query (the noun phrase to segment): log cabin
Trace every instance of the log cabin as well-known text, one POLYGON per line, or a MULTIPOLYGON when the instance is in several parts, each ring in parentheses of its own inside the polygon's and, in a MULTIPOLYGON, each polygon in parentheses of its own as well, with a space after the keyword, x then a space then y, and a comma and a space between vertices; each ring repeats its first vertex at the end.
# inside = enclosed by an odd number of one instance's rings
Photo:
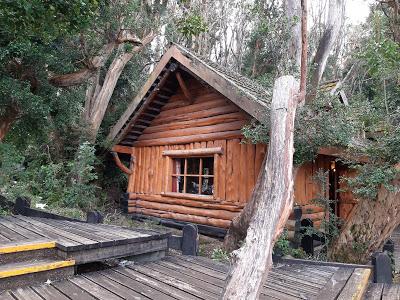
MULTIPOLYGON (((238 214, 250 198, 268 147, 264 144, 253 144, 246 141, 243 135, 242 127, 253 122, 266 122, 269 117, 269 103, 272 97, 271 93, 253 81, 203 58, 176 44, 172 44, 163 56, 140 91, 127 108, 107 137, 116 163, 129 177, 127 191, 128 196, 123 206, 127 213, 187 222, 222 228, 228 228, 232 219, 238 214), (120 157, 128 157, 130 163, 128 167, 120 161, 120 157)), ((319 168, 329 172, 329 184, 325 194, 338 202, 332 207, 339 217, 346 219, 355 205, 355 200, 350 192, 339 192, 343 187, 339 178, 349 172, 346 166, 336 161, 336 157, 341 155, 340 149, 325 148, 320 150, 315 160, 300 166, 295 179, 295 204, 303 208, 303 218, 311 218, 317 228, 325 216, 324 209, 314 204, 313 199, 317 198, 320 192, 320 188, 314 177, 319 168)))

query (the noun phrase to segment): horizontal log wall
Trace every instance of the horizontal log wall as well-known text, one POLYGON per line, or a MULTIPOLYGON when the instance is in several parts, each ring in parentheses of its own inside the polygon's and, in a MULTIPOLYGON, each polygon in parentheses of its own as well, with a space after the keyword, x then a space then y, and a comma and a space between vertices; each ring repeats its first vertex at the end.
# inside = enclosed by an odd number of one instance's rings
MULTIPOLYGON (((131 154, 135 156, 135 164, 129 179, 128 190, 129 198, 124 205, 128 212, 138 212, 149 215, 227 228, 231 219, 238 214, 249 199, 266 152, 266 145, 256 145, 243 143, 241 129, 251 119, 248 115, 230 101, 220 94, 194 80, 186 80, 193 98, 190 103, 181 91, 171 97, 168 103, 164 105, 158 116, 144 129, 143 133, 134 144, 131 154), (161 194, 171 191, 166 180, 170 175, 167 169, 168 157, 162 155, 164 151, 173 150, 186 150, 218 147, 222 148, 222 154, 215 154, 214 171, 214 199, 184 199, 161 194)), ((325 156, 320 156, 312 163, 308 163, 299 168, 295 182, 295 203, 303 207, 303 218, 309 218, 313 220, 315 227, 319 228, 324 216, 323 209, 311 203, 316 198, 320 188, 313 178, 320 168, 328 170, 332 158, 325 156)), ((126 146, 120 149, 124 153, 130 152, 126 146)), ((346 199, 352 196, 346 193, 346 199)))

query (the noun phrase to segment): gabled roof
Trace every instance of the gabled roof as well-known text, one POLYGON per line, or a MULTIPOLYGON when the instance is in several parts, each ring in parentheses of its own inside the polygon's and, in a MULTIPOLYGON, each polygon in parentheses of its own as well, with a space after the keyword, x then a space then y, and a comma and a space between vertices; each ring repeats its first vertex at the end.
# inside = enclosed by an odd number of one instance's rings
POLYGON ((124 113, 109 133, 107 140, 111 145, 121 144, 122 145, 130 145, 141 133, 146 124, 156 117, 162 106, 176 90, 177 86, 174 79, 175 85, 169 81, 168 83, 169 78, 178 68, 203 81, 229 99, 243 110, 260 122, 265 122, 269 116, 269 105, 272 97, 270 93, 261 86, 253 81, 235 72, 228 70, 209 60, 194 54, 186 48, 173 43, 163 56, 140 91, 129 105, 124 113))

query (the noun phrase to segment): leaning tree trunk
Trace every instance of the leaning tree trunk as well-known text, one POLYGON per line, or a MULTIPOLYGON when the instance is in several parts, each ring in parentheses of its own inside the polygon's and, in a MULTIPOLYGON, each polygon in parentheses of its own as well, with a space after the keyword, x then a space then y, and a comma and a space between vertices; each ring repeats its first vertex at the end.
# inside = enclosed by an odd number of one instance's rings
POLYGON ((293 136, 295 115, 298 99, 297 95, 299 86, 297 81, 291 76, 283 76, 276 80, 273 91, 273 98, 271 106, 271 137, 269 145, 267 158, 262 175, 258 181, 254 196, 256 200, 254 204, 255 210, 250 223, 244 245, 240 249, 233 252, 233 266, 228 277, 223 299, 257 299, 264 281, 272 262, 271 255, 274 242, 281 232, 290 214, 293 198, 293 178, 292 174, 293 164, 293 136))
POLYGON ((318 44, 317 50, 312 62, 312 68, 309 92, 306 98, 306 102, 311 102, 315 99, 317 92, 318 87, 326 67, 329 56, 339 35, 341 26, 342 26, 344 19, 344 0, 329 0, 328 14, 328 18, 325 30, 318 44))
POLYGON ((335 261, 339 261, 355 263, 366 263, 370 258, 371 254, 380 249, 384 243, 390 236, 393 231, 400 223, 400 176, 391 183, 396 187, 396 191, 390 191, 383 186, 380 189, 376 200, 360 199, 358 203, 354 208, 338 238, 335 242, 330 250, 329 256, 335 261))

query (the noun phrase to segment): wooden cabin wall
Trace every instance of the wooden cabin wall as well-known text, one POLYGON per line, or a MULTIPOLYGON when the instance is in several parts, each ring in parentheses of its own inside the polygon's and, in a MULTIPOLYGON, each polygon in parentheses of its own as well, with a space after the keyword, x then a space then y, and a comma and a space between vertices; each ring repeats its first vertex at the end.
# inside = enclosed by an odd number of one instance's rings
POLYGON ((170 97, 168 103, 164 105, 158 115, 147 125, 143 132, 133 144, 136 147, 187 144, 198 142, 204 142, 216 140, 227 140, 242 137, 241 127, 250 122, 251 117, 228 99, 216 91, 194 79, 187 79, 186 82, 189 87, 192 98, 190 103, 185 97, 181 89, 174 95, 170 97))
POLYGON ((135 166, 129 179, 128 190, 131 199, 136 206, 131 208, 129 212, 140 212, 157 215, 164 211, 163 217, 167 217, 166 213, 184 214, 188 214, 193 216, 176 216, 180 219, 185 217, 188 221, 196 215, 201 216, 200 223, 217 226, 228 227, 230 221, 241 209, 249 199, 265 155, 266 146, 261 144, 256 145, 243 143, 241 139, 230 139, 205 142, 197 142, 188 144, 144 147, 133 147, 133 154, 136 158, 135 166), (216 147, 223 147, 223 153, 216 156, 214 176, 214 201, 208 201, 168 197, 162 194, 166 189, 167 171, 167 158, 161 154, 165 150, 179 150, 205 148, 213 148, 216 147), (207 220, 207 217, 217 220, 207 220))
MULTIPOLYGON (((230 224, 230 220, 238 214, 250 198, 263 160, 266 153, 266 146, 261 144, 257 145, 242 143, 242 134, 241 129, 244 125, 249 123, 250 116, 222 95, 207 86, 192 78, 185 78, 193 99, 190 103, 180 90, 169 99, 168 103, 164 105, 156 118, 149 124, 143 124, 144 131, 133 145, 132 154, 135 158, 133 171, 129 178, 128 189, 129 196, 128 205, 128 213, 142 213, 147 215, 227 228, 230 224), (222 155, 217 155, 214 164, 215 171, 214 186, 214 200, 179 198, 162 195, 166 190, 166 179, 172 174, 167 174, 167 158, 162 155, 164 150, 177 150, 207 148, 222 147, 223 151, 222 155)), ((329 169, 331 158, 319 157, 315 162, 306 164, 299 168, 295 182, 295 202, 303 207, 303 218, 311 218, 318 228, 324 215, 323 209, 311 203, 312 199, 316 198, 318 193, 318 185, 313 179, 318 169, 329 169)))

